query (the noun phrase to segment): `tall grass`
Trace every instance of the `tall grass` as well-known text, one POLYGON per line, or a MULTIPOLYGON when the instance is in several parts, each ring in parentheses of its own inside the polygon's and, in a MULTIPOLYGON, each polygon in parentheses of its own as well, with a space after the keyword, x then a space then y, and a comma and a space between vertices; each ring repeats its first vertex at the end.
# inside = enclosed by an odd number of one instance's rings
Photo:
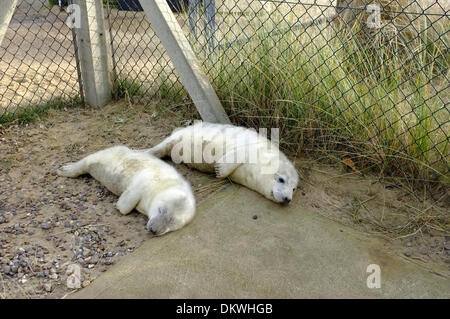
POLYGON ((281 146, 289 151, 319 154, 337 159, 350 157, 361 170, 370 170, 378 173, 430 181, 449 182, 448 143, 450 132, 449 110, 450 92, 448 81, 450 60, 449 51, 449 24, 436 23, 429 29, 429 18, 423 17, 425 27, 412 33, 402 32, 393 33, 390 25, 386 25, 368 39, 364 29, 356 22, 351 29, 311 26, 306 29, 290 30, 276 34, 255 36, 247 43, 234 45, 206 58, 204 64, 216 90, 232 120, 238 124, 255 127, 280 127, 282 137, 281 146))

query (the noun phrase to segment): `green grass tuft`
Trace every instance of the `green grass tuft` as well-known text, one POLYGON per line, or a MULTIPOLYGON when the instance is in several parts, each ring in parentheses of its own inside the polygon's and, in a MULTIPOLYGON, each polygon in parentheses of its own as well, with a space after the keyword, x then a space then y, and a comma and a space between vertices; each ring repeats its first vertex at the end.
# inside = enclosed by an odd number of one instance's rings
POLYGON ((9 125, 14 124, 24 124, 31 123, 46 116, 49 110, 56 109, 63 109, 66 107, 70 107, 79 106, 82 104, 79 98, 65 99, 60 98, 56 98, 49 102, 35 105, 31 105, 27 107, 23 107, 17 108, 15 112, 7 112, 0 117, 0 127, 9 125))
POLYGON ((143 86, 143 84, 136 80, 129 80, 128 78, 122 77, 116 81, 115 86, 115 94, 116 98, 120 99, 125 97, 129 97, 136 96, 140 97, 145 95, 145 89, 143 86))

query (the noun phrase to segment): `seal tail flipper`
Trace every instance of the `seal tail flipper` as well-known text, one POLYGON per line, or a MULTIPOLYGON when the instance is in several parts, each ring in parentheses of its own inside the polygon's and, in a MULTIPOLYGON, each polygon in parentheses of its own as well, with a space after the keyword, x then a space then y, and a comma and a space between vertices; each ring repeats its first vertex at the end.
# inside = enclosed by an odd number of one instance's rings
POLYGON ((87 173, 86 169, 84 164, 85 164, 83 160, 80 161, 75 163, 70 163, 63 166, 59 169, 57 170, 57 174, 60 176, 75 178, 79 176, 87 173))
POLYGON ((168 156, 169 156, 173 146, 183 137, 183 132, 184 128, 180 127, 182 128, 176 128, 171 134, 171 135, 166 138, 161 142, 155 146, 149 149, 145 150, 148 153, 156 157, 161 158, 168 156))
POLYGON ((167 143, 164 139, 164 141, 157 145, 151 148, 146 150, 146 152, 156 157, 161 158, 165 157, 168 155, 170 148, 169 143, 167 143))

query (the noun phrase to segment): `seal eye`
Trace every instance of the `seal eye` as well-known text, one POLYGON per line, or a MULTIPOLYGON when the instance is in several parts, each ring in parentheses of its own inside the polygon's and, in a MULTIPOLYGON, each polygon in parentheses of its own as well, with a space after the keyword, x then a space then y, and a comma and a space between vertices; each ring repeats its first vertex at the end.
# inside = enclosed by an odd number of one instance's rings
POLYGON ((279 177, 278 180, 278 182, 284 184, 285 183, 285 179, 281 177, 279 177))

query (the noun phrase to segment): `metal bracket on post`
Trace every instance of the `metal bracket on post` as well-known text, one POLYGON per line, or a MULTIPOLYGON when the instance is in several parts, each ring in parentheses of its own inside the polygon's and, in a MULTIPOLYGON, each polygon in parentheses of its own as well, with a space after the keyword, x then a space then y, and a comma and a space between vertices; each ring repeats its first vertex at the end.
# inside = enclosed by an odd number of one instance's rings
POLYGON ((7 30, 15 10, 18 2, 18 0, 4 0, 2 4, 2 8, 0 12, 0 47, 2 43, 7 30))
POLYGON ((80 10, 79 19, 79 23, 75 28, 77 45, 79 52, 80 64, 86 103, 94 107, 100 107, 105 105, 110 101, 112 94, 111 64, 109 62, 109 54, 108 56, 106 33, 104 24, 103 1, 87 0, 73 0, 73 4, 78 6, 80 10))
POLYGON ((194 53, 177 20, 171 11, 166 0, 139 0, 150 22, 154 31, 159 38, 167 52, 180 76, 183 83, 193 101, 203 120, 210 122, 226 123, 230 122, 215 92, 197 60, 194 53))

